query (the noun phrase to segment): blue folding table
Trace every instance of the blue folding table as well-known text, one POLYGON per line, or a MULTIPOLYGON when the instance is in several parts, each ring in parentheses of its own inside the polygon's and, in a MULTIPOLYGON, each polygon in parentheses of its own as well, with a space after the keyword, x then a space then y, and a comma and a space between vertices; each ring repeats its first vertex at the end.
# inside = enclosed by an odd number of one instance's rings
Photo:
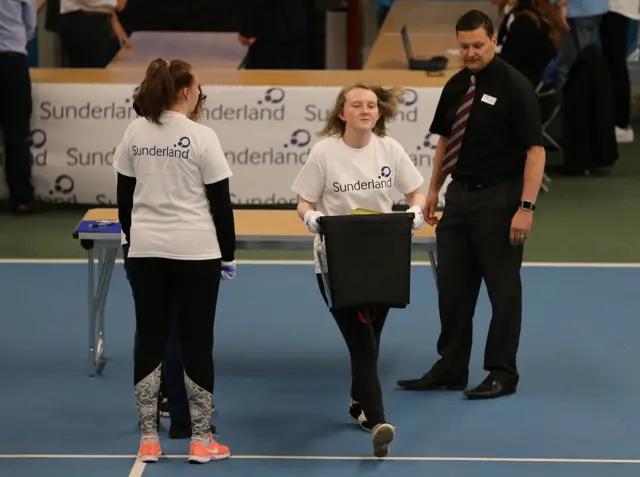
POLYGON ((118 220, 116 209, 92 209, 87 212, 74 231, 73 237, 79 240, 82 247, 88 251, 88 290, 89 346, 89 373, 91 377, 101 373, 105 363, 104 359, 105 329, 105 307, 110 282, 118 251, 121 246, 121 226, 118 220))

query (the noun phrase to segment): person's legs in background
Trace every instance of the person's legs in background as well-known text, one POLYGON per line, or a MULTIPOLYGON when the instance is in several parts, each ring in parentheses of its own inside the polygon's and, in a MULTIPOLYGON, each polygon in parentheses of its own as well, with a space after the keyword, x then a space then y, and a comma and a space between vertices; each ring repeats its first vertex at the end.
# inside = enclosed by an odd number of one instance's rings
POLYGON ((80 11, 62 14, 58 18, 58 30, 63 54, 68 58, 68 68, 105 68, 118 52, 120 43, 114 34, 111 22, 111 14, 105 14, 80 11))
POLYGON ((634 142, 634 132, 630 126, 631 104, 631 86, 627 62, 627 47, 630 19, 618 13, 609 12, 603 17, 600 29, 600 34, 603 54, 609 69, 613 90, 616 130, 616 135, 618 142, 623 143, 634 142))
POLYGON ((582 50, 588 46, 596 43, 598 39, 600 26, 602 15, 597 16, 576 18, 571 18, 567 19, 570 29, 566 33, 559 54, 559 60, 556 67, 555 82, 555 86, 558 92, 560 98, 562 89, 567 80, 570 71, 582 50))
POLYGON ((9 191, 10 206, 13 212, 19 214, 26 214, 40 211, 41 207, 36 202, 34 196, 34 188, 31 182, 31 172, 32 156, 30 147, 32 142, 31 131, 32 95, 27 55, 8 52, 0 54, 0 130, 3 134, 5 154, 4 164, 6 180, 9 191))
POLYGON ((277 42, 261 41, 258 39, 254 44, 249 47, 246 59, 245 69, 263 69, 286 70, 301 70, 308 69, 307 45, 302 39, 285 42, 277 42))

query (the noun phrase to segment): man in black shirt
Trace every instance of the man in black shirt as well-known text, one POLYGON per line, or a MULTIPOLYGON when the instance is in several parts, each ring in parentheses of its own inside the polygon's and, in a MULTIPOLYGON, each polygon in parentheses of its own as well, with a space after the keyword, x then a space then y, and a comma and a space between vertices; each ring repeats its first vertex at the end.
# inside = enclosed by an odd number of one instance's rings
POLYGON ((526 77, 495 54, 496 39, 490 17, 474 9, 461 17, 455 27, 465 67, 451 78, 444 88, 429 132, 440 136, 434 160, 432 176, 425 211, 427 222, 434 224, 439 191, 450 173, 452 179, 446 191, 444 211, 436 229, 438 256, 437 273, 441 330, 437 346, 441 358, 422 378, 398 381, 398 386, 413 390, 448 389, 466 389, 472 342, 473 318, 481 283, 484 278, 492 307, 493 314, 486 344, 484 366, 489 375, 478 387, 464 391, 468 398, 492 398, 514 393, 519 380, 516 358, 521 330, 522 292, 520 273, 524 243, 531 228, 536 201, 544 172, 545 156, 539 107, 533 87, 526 77))

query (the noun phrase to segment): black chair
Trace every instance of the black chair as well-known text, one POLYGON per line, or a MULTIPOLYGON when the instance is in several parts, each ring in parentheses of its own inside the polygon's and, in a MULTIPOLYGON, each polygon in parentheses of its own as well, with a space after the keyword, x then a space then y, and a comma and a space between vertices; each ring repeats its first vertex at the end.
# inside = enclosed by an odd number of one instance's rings
POLYGON ((346 215, 321 217, 320 221, 322 246, 318 252, 323 280, 330 309, 356 307, 365 311, 368 307, 387 306, 394 308, 405 308, 410 302, 412 230, 413 214, 401 213, 384 214, 346 215))
MULTIPOLYGON (((554 83, 553 79, 559 59, 559 55, 556 55, 549 63, 542 74, 542 77, 535 90, 538 98, 542 119, 543 138, 557 151, 562 151, 560 144, 551 136, 547 130, 560 111, 561 106, 554 83)), ((551 180, 545 172, 541 186, 542 192, 548 192, 551 180)))

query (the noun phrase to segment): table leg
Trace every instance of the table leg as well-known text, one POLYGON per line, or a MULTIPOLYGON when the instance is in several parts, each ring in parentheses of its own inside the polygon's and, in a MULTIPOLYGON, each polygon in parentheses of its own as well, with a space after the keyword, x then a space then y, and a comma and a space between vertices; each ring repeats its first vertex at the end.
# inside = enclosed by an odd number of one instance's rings
POLYGON ((117 248, 98 248, 98 282, 96 287, 94 283, 95 277, 95 254, 92 247, 89 251, 89 328, 90 332, 89 343, 90 376, 94 376, 101 373, 105 363, 104 357, 105 335, 105 312, 107 295, 117 254, 117 248))
POLYGON ((94 267, 94 249, 92 246, 88 251, 88 308, 89 330, 89 375, 94 376, 96 371, 95 362, 95 346, 96 336, 95 332, 94 293, 94 278, 95 274, 94 267))

